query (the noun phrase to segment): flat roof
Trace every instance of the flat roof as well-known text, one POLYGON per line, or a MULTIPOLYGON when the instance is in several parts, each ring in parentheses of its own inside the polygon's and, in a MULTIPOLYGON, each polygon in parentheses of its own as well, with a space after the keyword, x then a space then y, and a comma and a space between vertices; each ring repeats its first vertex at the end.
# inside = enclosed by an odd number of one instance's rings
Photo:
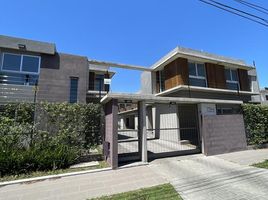
POLYGON ((179 97, 162 97, 156 96, 152 94, 143 94, 123 93, 108 93, 108 94, 104 96, 101 100, 102 105, 103 104, 107 104, 106 103, 113 99, 117 99, 121 101, 130 101, 133 103, 135 103, 139 101, 144 101, 148 103, 183 103, 187 104, 194 103, 209 103, 228 104, 243 104, 243 101, 229 100, 206 99, 197 98, 179 97))
POLYGON ((13 37, 8 36, 0 35, 0 48, 4 48, 16 50, 21 50, 19 47, 19 45, 25 45, 26 48, 25 51, 31 52, 48 54, 53 55, 55 54, 56 48, 55 44, 46 42, 42 42, 33 40, 26 39, 13 37))
POLYGON ((184 57, 190 60, 191 59, 199 61, 215 63, 215 64, 226 65, 232 67, 243 68, 248 70, 253 69, 254 69, 254 66, 246 64, 243 60, 235 59, 227 57, 209 53, 188 48, 181 47, 177 47, 171 51, 151 66, 151 69, 156 70, 163 67, 174 60, 179 57, 184 57))

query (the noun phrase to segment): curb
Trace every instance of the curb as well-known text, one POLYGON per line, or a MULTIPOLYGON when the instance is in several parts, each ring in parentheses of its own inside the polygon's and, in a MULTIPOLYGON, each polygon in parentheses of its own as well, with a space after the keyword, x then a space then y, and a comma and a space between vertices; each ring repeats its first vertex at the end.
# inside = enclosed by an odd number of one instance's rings
POLYGON ((81 175, 84 174, 95 173, 99 172, 112 170, 112 168, 110 167, 106 168, 90 170, 87 170, 75 172, 66 173, 53 175, 44 176, 31 178, 22 179, 18 180, 10 181, 0 182, 0 187, 3 186, 11 185, 16 184, 21 184, 34 181, 42 181, 50 179, 66 177, 71 176, 81 175))

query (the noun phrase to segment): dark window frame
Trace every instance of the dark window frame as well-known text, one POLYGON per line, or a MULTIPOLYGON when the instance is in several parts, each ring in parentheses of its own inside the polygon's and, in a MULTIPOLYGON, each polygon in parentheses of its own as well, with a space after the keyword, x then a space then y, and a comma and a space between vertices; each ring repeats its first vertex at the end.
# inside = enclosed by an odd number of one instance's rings
POLYGON ((188 64, 188 71, 189 69, 191 64, 193 64, 195 68, 195 75, 191 75, 189 72, 189 84, 190 86, 203 87, 208 87, 207 78, 206 70, 205 65, 204 63, 192 61, 189 61, 188 64), (198 85, 192 85, 190 84, 191 82, 191 78, 193 80, 197 80, 198 82, 198 80, 206 82, 204 86, 198 85), (199 72, 198 68, 201 64, 202 66, 204 71, 204 75, 199 74, 199 72))
POLYGON ((2 56, 1 65, 1 71, 6 72, 18 73, 23 74, 31 74, 38 75, 40 74, 41 60, 41 56, 34 55, 22 54, 15 53, 3 52, 1 58, 2 56), (11 70, 7 69, 4 67, 5 57, 7 55, 11 55, 20 57, 20 63, 19 70, 11 70), (37 72, 25 71, 23 69, 23 61, 24 57, 26 57, 30 58, 30 57, 34 58, 38 58, 38 67, 37 65, 38 69, 37 72))
POLYGON ((78 101, 78 92, 79 78, 77 77, 70 77, 70 88, 69 86, 70 90, 69 103, 77 103, 78 101), (76 84, 77 85, 72 85, 75 84, 71 81, 77 81, 75 82, 76 84), (76 88, 73 88, 74 87, 76 88))
POLYGON ((239 77, 237 69, 230 68, 226 68, 224 69, 225 71, 225 76, 227 88, 230 90, 240 90, 239 77), (236 84, 237 89, 232 89, 229 87, 227 86, 230 84, 234 84, 232 85, 236 84), (236 73, 237 80, 234 80, 233 75, 233 73, 231 72, 235 71, 236 73), (226 75, 226 71, 228 71, 230 78, 229 80, 226 75))

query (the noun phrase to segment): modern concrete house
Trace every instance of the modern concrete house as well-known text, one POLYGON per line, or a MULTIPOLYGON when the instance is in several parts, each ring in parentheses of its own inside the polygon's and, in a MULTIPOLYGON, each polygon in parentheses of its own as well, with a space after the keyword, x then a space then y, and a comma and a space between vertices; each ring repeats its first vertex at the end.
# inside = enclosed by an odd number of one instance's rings
POLYGON ((263 88, 265 89, 260 90, 261 102, 263 104, 268 105, 268 88, 263 88))
POLYGON ((151 159, 168 156, 177 155, 182 155, 194 153, 202 153, 206 155, 212 155, 246 149, 247 145, 243 117, 241 113, 241 104, 246 103, 260 103, 260 95, 258 82, 255 67, 247 64, 243 61, 185 48, 177 47, 143 72, 141 76, 141 92, 137 94, 109 93, 102 98, 101 102, 105 105, 106 125, 104 148, 107 161, 115 168, 122 162, 137 161, 141 161, 146 162, 151 159))
POLYGON ((73 55, 57 52, 55 44, 5 36, 0 36, 0 104, 25 101, 30 102, 38 101, 79 103, 100 102, 104 105, 105 118, 104 151, 105 158, 113 168, 117 168, 121 163, 126 162, 140 161, 144 162, 161 157, 199 153, 207 155, 212 155, 246 149, 247 144, 243 118, 241 111, 241 103, 261 103, 260 91, 255 67, 247 64, 243 61, 185 48, 177 47, 150 67, 146 67, 92 60, 84 56, 73 55), (111 79, 116 72, 110 71, 111 67, 116 67, 142 71, 140 93, 110 93, 110 85, 104 83, 111 79))
POLYGON ((0 103, 15 102, 22 101, 33 102, 35 98, 35 92, 36 90, 36 100, 38 101, 79 103, 96 102, 109 91, 108 85, 104 85, 104 78, 111 78, 114 73, 110 71, 108 66, 103 66, 97 63, 91 65, 91 61, 85 56, 74 55, 61 53, 56 50, 56 45, 52 43, 43 42, 5 36, 0 35, 0 103))

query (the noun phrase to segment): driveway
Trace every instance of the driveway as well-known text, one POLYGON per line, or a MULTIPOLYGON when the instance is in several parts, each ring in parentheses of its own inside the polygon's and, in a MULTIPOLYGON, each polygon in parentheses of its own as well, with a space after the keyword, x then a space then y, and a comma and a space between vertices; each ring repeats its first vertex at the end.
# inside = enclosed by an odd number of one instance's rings
POLYGON ((196 155, 180 157, 168 158, 154 161, 148 166, 154 171, 161 175, 162 177, 168 179, 184 200, 228 200, 245 200, 249 199, 253 200, 263 200, 268 199, 268 170, 247 166, 250 164, 261 161, 268 158, 268 150, 246 151, 228 154, 206 157, 200 154, 196 155))

